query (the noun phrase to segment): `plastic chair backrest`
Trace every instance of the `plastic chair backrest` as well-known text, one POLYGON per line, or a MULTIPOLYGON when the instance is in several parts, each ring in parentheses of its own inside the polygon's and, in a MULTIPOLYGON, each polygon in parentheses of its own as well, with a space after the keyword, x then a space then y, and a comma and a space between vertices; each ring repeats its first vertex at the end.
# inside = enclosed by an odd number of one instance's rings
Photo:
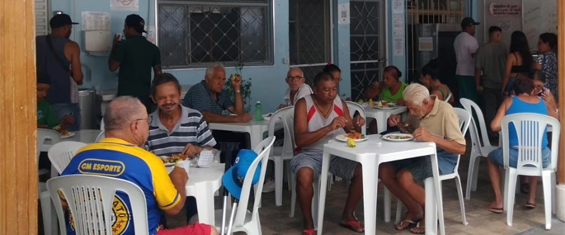
POLYGON ((58 173, 61 174, 63 170, 67 167, 71 160, 79 149, 87 145, 87 144, 81 142, 71 141, 64 141, 56 144, 51 147, 48 152, 48 156, 53 168, 55 168, 58 173))
MULTIPOLYGON (((362 118, 366 120, 365 111, 363 107, 357 103, 349 101, 346 101, 350 114, 353 117, 356 111, 357 112, 361 115, 362 118)), ((366 123, 365 125, 361 127, 362 133, 362 134, 366 135, 366 123)))
POLYGON ((542 170, 550 170, 555 171, 557 166, 557 159, 559 146, 560 130, 560 124, 558 120, 550 116, 532 113, 522 113, 516 114, 506 115, 502 120, 501 126, 503 151, 504 167, 509 168, 509 148, 511 147, 509 141, 509 125, 511 122, 515 126, 518 142, 518 146, 513 146, 518 148, 517 169, 518 173, 526 171, 539 170, 539 176, 542 170), (548 125, 552 126, 551 153, 550 164, 548 168, 543 169, 542 158, 542 143, 543 137, 548 125))
POLYGON ((461 98, 460 101, 461 105, 469 112, 473 121, 470 126, 471 131, 471 135, 472 141, 474 146, 478 147, 478 151, 482 154, 489 154, 487 153, 481 153, 482 148, 486 147, 491 148, 490 140, 489 139, 484 117, 482 112, 480 108, 477 104, 470 100, 465 98, 461 98), (473 112, 475 113, 478 120, 475 120, 475 117, 472 116, 473 112), (477 122, 479 125, 479 127, 476 126, 477 122))
POLYGON ((61 193, 64 198, 73 217, 74 224, 74 228, 77 234, 101 234, 112 235, 112 226, 116 219, 112 208, 116 191, 120 191, 128 195, 130 201, 129 218, 134 218, 133 223, 135 234, 149 234, 146 202, 144 193, 138 186, 128 181, 120 179, 93 175, 65 175, 67 176, 56 177, 47 181, 47 187, 57 213, 61 234, 66 234, 67 224, 59 192, 61 193))
POLYGON ((103 117, 100 123, 100 130, 104 131, 105 124, 104 123, 104 119, 103 117))
POLYGON ((46 140, 49 139, 54 143, 58 143, 60 140, 60 135, 57 131, 49 129, 39 128, 37 130, 37 160, 39 160, 40 152, 41 154, 41 149, 46 140))
MULTIPOLYGON (((288 135, 290 139, 289 140, 291 144, 288 145, 292 147, 291 151, 292 151, 296 148, 294 132, 294 114, 295 110, 293 106, 288 112, 285 112, 283 119, 283 125, 285 134, 285 138, 288 135)), ((285 144, 286 144, 286 140, 285 140, 285 144)))
MULTIPOLYGON (((234 226, 243 226, 246 220, 247 209, 250 198, 250 190, 253 188, 254 190, 254 199, 252 212, 252 216, 259 216, 258 210, 260 205, 263 187, 264 180, 266 172, 269 154, 276 138, 277 137, 271 136, 258 143, 260 144, 253 149, 258 153, 257 157, 253 162, 246 173, 242 188, 239 204, 237 208, 236 214, 234 222, 234 226), (251 185, 255 171, 259 164, 261 162, 260 178, 255 187, 251 185)), ((259 218, 255 218, 251 220, 258 221, 259 218)))
POLYGON ((451 98, 453 93, 450 91, 450 92, 444 101, 448 103, 451 103, 449 101, 451 98))
POLYGON ((105 138, 105 132, 103 129, 97 137, 95 141, 96 143, 99 142, 105 138))
POLYGON ((285 134, 284 137, 282 156, 291 155, 293 154, 293 140, 291 135, 287 134, 288 133, 284 127, 285 121, 284 122, 285 115, 286 115, 290 112, 294 112, 294 108, 292 106, 290 107, 286 107, 282 109, 280 109, 274 113, 269 121, 268 132, 268 136, 274 136, 275 128, 276 124, 280 122, 281 123, 283 123, 283 129, 285 134))
MULTIPOLYGON (((466 133, 469 128, 471 121, 471 115, 466 110, 459 108, 454 108, 458 116, 459 120, 459 126, 462 134, 464 137, 466 133)), ((458 167, 460 163, 461 155, 458 155, 458 159, 454 169, 454 173, 457 173, 458 171, 458 167)))

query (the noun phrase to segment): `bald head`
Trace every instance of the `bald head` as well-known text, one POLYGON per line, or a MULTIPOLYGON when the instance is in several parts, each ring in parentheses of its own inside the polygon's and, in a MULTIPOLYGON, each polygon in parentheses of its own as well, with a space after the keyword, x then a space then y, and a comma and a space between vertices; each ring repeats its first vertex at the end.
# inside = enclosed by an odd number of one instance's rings
POLYGON ((287 76, 288 77, 293 77, 297 76, 304 77, 303 71, 300 68, 296 67, 294 68, 292 68, 288 71, 287 76))
POLYGON ((146 109, 144 105, 136 98, 128 96, 120 96, 111 102, 106 110, 104 117, 104 127, 106 132, 114 130, 122 130, 128 127, 133 121, 146 115, 146 109))

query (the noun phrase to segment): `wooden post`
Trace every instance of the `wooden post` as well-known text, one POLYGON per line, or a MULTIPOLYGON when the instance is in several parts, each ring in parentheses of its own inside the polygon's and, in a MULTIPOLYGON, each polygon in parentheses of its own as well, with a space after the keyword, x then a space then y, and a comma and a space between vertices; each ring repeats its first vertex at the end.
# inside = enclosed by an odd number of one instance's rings
POLYGON ((557 8, 558 16, 558 72, 559 70, 558 79, 559 100, 560 120, 561 126, 560 149, 558 159, 558 177, 557 181, 561 184, 565 184, 565 150, 563 149, 565 146, 565 140, 564 136, 565 132, 565 69, 565 7, 565 1, 558 1, 558 10, 557 8))
POLYGON ((35 27, 34 0, 23 0, 11 1, 5 0, 0 2, 0 151, 0 234, 15 234, 22 235, 37 234, 38 196, 38 182, 36 156, 36 85, 35 52, 35 27))

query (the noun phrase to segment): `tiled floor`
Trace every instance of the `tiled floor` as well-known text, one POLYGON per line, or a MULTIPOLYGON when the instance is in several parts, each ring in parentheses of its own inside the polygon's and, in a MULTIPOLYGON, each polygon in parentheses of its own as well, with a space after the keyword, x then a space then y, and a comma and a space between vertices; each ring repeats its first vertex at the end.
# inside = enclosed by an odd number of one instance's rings
MULTIPOLYGON (((545 222, 543 206, 543 197, 541 183, 538 188, 537 209, 527 210, 522 206, 526 201, 526 195, 520 194, 516 196, 516 206, 514 212, 513 227, 508 227, 506 223, 506 214, 494 214, 484 209, 493 197, 492 190, 488 178, 485 159, 482 158, 477 191, 472 193, 470 200, 464 200, 468 225, 462 225, 461 220, 461 215, 454 181, 444 181, 443 186, 445 223, 447 234, 475 234, 479 235, 504 234, 562 234, 565 229, 565 223, 554 219, 552 231, 545 231, 543 226, 545 222)), ((298 205, 295 218, 289 218, 290 204, 290 191, 285 190, 283 197, 283 206, 275 207, 274 193, 263 194, 263 206, 260 211, 263 235, 301 234, 302 222, 301 214, 298 205)), ((338 226, 339 221, 346 195, 345 182, 335 182, 327 196, 324 230, 324 234, 358 234, 345 229, 338 226)), ((383 218, 382 189, 379 194, 378 205, 379 205, 377 223, 378 234, 412 234, 407 231, 396 231, 392 223, 384 223, 383 218)), ((462 159, 459 170, 464 188, 465 188, 469 157, 465 155, 462 159)), ((168 219, 169 225, 173 227, 185 224, 186 219, 183 214, 168 219)), ((360 204, 356 213, 360 220, 363 221, 363 213, 362 204, 360 204)), ((216 208, 221 208, 221 202, 218 197, 216 201, 216 208)), ((395 201, 393 199, 393 217, 394 222, 395 201)))

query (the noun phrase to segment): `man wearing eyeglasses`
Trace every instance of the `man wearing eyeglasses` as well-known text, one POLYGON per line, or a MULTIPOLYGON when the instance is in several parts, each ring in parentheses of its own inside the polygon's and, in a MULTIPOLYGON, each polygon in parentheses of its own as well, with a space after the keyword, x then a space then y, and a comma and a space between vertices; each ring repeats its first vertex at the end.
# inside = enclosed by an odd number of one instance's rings
POLYGON ((305 84, 305 80, 303 72, 300 68, 291 68, 287 74, 286 81, 289 87, 286 92, 285 99, 286 104, 280 104, 279 109, 290 106, 292 106, 300 99, 304 97, 313 93, 311 88, 309 85, 305 84))

